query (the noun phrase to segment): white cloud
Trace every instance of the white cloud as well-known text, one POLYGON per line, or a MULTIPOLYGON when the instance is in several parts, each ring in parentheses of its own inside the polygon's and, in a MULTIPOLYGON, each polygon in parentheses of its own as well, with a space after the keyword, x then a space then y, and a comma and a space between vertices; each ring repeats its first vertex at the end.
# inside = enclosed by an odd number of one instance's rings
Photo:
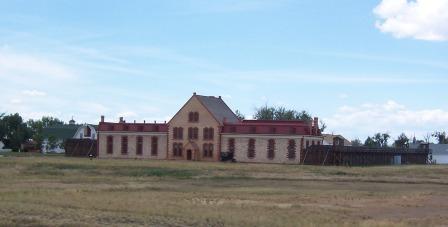
POLYGON ((39 96, 46 96, 46 93, 42 91, 34 90, 24 90, 23 89, 22 94, 29 96, 34 96, 32 97, 39 96))
POLYGON ((392 33, 392 35, 398 38, 408 38, 408 37, 422 40, 439 41, 448 40, 448 0, 417 0, 413 1, 403 0, 382 0, 380 4, 374 9, 374 12, 379 18, 376 23, 376 27, 385 33, 392 33))
POLYGON ((408 135, 415 135, 421 138, 429 132, 440 130, 447 130, 448 120, 448 111, 440 109, 433 109, 413 110, 392 100, 378 104, 368 103, 357 106, 346 106, 340 107, 336 113, 332 116, 323 120, 328 124, 329 130, 337 133, 341 133, 351 138, 364 138, 377 132, 389 132, 394 138, 403 131, 408 135))
POLYGON ((41 82, 47 82, 56 80, 66 80, 74 77, 74 73, 66 67, 53 61, 47 59, 39 56, 35 56, 28 54, 17 53, 9 51, 0 50, 0 81, 4 80, 7 82, 12 82, 24 84, 35 84, 41 82))

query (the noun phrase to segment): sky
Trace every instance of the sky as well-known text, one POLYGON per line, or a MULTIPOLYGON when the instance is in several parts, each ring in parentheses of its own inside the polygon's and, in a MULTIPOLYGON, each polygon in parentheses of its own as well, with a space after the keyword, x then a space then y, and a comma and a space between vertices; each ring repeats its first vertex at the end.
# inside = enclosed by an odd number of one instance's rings
POLYGON ((376 132, 388 132, 394 137, 403 132, 412 137, 422 138, 429 133, 448 129, 448 0, 348 0, 332 1, 324 0, 131 0, 127 1, 109 0, 0 0, 0 113, 19 113, 26 119, 37 119, 43 116, 54 116, 68 122, 72 117, 79 123, 98 123, 101 115, 105 115, 107 121, 117 121, 121 115, 128 121, 168 121, 194 92, 203 95, 221 96, 233 110, 239 110, 250 119, 256 108, 267 104, 308 111, 326 123, 326 133, 342 134, 350 139, 358 138, 362 140, 376 132))

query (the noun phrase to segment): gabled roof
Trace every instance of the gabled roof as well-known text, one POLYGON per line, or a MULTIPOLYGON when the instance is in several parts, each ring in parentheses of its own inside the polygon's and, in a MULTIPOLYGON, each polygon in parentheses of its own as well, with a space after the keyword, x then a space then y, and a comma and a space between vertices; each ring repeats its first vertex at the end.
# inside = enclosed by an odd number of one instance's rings
POLYGON ((194 95, 201 103, 213 116, 220 124, 224 124, 224 121, 228 123, 238 123, 239 121, 238 117, 235 114, 220 97, 208 96, 194 95))
POLYGON ((43 137, 46 138, 53 137, 57 139, 63 139, 61 140, 72 138, 76 133, 78 129, 78 127, 80 127, 83 125, 59 125, 61 126, 56 126, 45 128, 42 131, 43 137))

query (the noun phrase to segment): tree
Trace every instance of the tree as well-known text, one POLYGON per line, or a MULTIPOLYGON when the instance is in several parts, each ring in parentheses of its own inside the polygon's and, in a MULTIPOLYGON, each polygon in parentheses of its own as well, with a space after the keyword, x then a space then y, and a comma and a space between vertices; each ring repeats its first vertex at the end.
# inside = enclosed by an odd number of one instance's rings
POLYGON ((273 107, 268 107, 266 104, 265 106, 258 108, 257 108, 255 113, 253 117, 258 120, 275 120, 275 113, 276 109, 273 107))
POLYGON ((56 118, 51 117, 47 116, 43 116, 40 120, 34 120, 30 119, 27 123, 28 127, 32 130, 32 139, 36 142, 39 147, 41 147, 44 139, 42 133, 44 128, 60 125, 64 125, 64 122, 56 118))
POLYGON ((18 113, 12 114, 6 116, 2 113, 0 120, 0 138, 6 146, 14 151, 19 151, 21 144, 30 138, 32 134, 31 130, 27 126, 23 121, 22 117, 18 113))
POLYGON ((243 114, 238 110, 237 111, 236 109, 235 114, 239 120, 244 120, 245 119, 245 115, 243 114))
POLYGON ((435 137, 439 144, 448 144, 448 138, 446 134, 446 132, 435 132, 431 135, 434 137, 435 137))
POLYGON ((390 135, 386 133, 376 133, 373 138, 373 139, 378 146, 379 147, 388 147, 388 140, 390 137, 390 135))
POLYGON ((324 132, 327 127, 327 125, 325 124, 326 123, 321 120, 319 121, 320 125, 320 128, 319 129, 321 133, 324 132))
POLYGON ((376 147, 377 148, 384 147, 388 147, 388 140, 390 137, 390 135, 386 133, 377 133, 372 137, 368 137, 365 142, 364 145, 372 148, 376 147))
POLYGON ((403 133, 401 134, 400 134, 394 142, 394 146, 398 148, 408 148, 409 146, 409 138, 403 133))
POLYGON ((264 106, 256 109, 256 111, 253 117, 258 120, 296 120, 311 121, 312 119, 311 114, 304 110, 299 112, 295 110, 289 109, 284 108, 286 107, 270 107, 266 105, 264 106))
POLYGON ((355 138, 357 139, 351 140, 351 145, 354 146, 362 146, 362 143, 360 139, 359 138, 355 138))
POLYGON ((370 147, 371 148, 378 147, 378 144, 369 136, 368 136, 364 143, 364 146, 370 147))

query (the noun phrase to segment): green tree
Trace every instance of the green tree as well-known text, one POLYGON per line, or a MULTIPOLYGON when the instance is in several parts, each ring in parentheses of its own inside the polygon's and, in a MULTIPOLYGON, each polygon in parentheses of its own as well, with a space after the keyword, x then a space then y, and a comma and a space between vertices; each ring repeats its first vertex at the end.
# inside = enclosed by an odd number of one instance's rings
POLYGON ((254 119, 261 120, 275 120, 275 113, 276 109, 273 107, 268 107, 266 104, 265 106, 258 108, 257 108, 255 113, 253 117, 254 119))
POLYGON ((374 139, 369 136, 368 136, 364 143, 364 146, 370 147, 371 148, 378 147, 378 145, 374 140, 374 139))
POLYGON ((39 120, 31 120, 33 119, 28 120, 27 124, 30 128, 32 132, 32 139, 37 143, 39 147, 41 147, 44 139, 42 133, 44 128, 60 125, 64 125, 64 122, 56 118, 48 116, 44 116, 39 120))
POLYGON ((270 107, 266 105, 264 106, 256 109, 255 113, 253 117, 258 120, 296 120, 311 121, 312 119, 311 114, 304 110, 299 112, 299 111, 294 110, 290 109, 286 109, 285 107, 274 107, 272 106, 270 107))
POLYGON ((408 137, 403 133, 401 134, 400 134, 394 142, 394 146, 398 148, 408 148, 409 146, 409 141, 410 141, 408 137))
POLYGON ((446 132, 442 131, 444 132, 435 132, 431 135, 434 137, 435 137, 439 144, 448 144, 448 138, 446 134, 446 132))
POLYGON ((235 114, 239 120, 244 120, 245 119, 245 115, 243 114, 238 110, 237 111, 236 109, 235 114))
POLYGON ((355 138, 357 139, 351 140, 352 147, 353 146, 362 146, 363 145, 360 139, 359 138, 355 138))
POLYGON ((5 145, 5 147, 12 149, 14 151, 18 151, 22 143, 31 138, 32 132, 23 121, 22 117, 17 113, 8 115, 2 114, 0 120, 0 138, 5 145))

